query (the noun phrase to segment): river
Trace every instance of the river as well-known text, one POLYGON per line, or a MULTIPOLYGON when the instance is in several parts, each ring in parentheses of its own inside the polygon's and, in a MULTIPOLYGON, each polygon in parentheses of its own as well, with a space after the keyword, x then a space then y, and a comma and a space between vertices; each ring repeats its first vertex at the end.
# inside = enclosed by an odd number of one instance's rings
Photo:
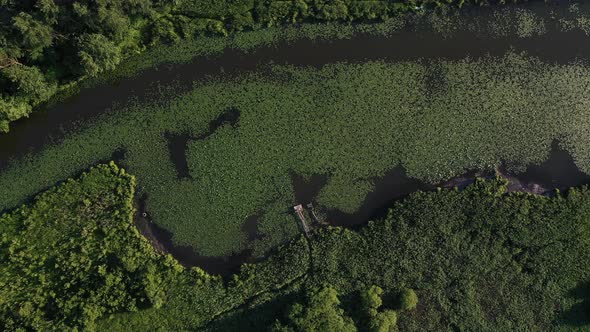
MULTIPOLYGON (((0 171, 13 159, 18 159, 26 153, 38 151, 51 142, 59 142, 68 131, 74 130, 82 123, 89 124, 99 115, 107 114, 114 109, 113 105, 125 105, 131 96, 139 100, 148 101, 159 86, 175 83, 175 93, 191 90, 193 82, 217 75, 231 76, 255 70, 269 63, 320 67, 324 64, 338 62, 361 62, 371 60, 395 61, 441 59, 461 59, 503 55, 510 50, 523 51, 544 61, 554 63, 565 63, 590 57, 590 44, 586 35, 580 31, 563 32, 550 30, 539 36, 527 38, 510 37, 498 38, 491 35, 475 34, 469 31, 458 31, 445 38, 436 32, 405 29, 388 37, 360 34, 348 39, 325 41, 302 40, 263 47, 251 52, 229 49, 219 55, 195 59, 189 63, 158 66, 111 85, 85 88, 77 95, 56 106, 33 113, 28 119, 19 120, 12 125, 9 133, 0 136, 0 171)), ((474 175, 489 176, 485 173, 473 172, 447 182, 434 185, 408 178, 401 167, 390 170, 383 178, 374 179, 375 189, 356 213, 348 214, 337 211, 326 211, 328 219, 332 225, 351 227, 382 216, 394 200, 402 198, 418 190, 433 190, 437 187, 463 186, 473 181, 474 175)), ((571 157, 555 145, 549 159, 543 164, 529 166, 526 172, 517 175, 498 170, 512 181, 509 190, 546 194, 555 190, 590 183, 590 177, 577 169, 571 157)), ((247 251, 228 257, 204 257, 197 254, 189 247, 177 247, 170 241, 171 235, 153 224, 138 202, 139 215, 137 221, 141 231, 160 250, 171 253, 186 266, 197 265, 212 273, 227 274, 235 271, 241 263, 250 259, 247 251)), ((306 181, 294 175, 293 180, 297 201, 312 202, 327 179, 319 175, 306 181)), ((202 138, 169 136, 171 155, 180 178, 189 176, 184 155, 187 140, 202 138)), ((222 123, 235 121, 236 114, 229 112, 229 118, 221 118, 210 126, 211 133, 222 123)), ((245 225, 255 237, 256 224, 254 218, 245 225)), ((536 10, 541 12, 547 8, 537 5, 536 10)))

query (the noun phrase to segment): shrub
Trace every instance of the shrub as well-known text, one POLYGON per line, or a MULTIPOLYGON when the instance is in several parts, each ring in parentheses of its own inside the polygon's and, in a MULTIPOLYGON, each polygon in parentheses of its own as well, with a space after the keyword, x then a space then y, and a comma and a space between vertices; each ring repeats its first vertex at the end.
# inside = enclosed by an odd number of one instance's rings
POLYGON ((410 310, 415 309, 418 303, 418 298, 416 292, 412 289, 405 289, 401 292, 400 297, 400 308, 403 310, 410 310))

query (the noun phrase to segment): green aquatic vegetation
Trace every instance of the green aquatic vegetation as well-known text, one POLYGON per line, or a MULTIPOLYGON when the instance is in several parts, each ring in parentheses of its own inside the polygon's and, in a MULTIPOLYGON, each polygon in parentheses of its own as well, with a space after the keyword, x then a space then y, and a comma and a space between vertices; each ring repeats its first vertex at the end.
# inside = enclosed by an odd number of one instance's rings
POLYGON ((524 11, 517 11, 518 22, 517 25, 517 35, 522 38, 537 36, 544 34, 546 30, 545 23, 543 19, 538 17, 532 13, 524 11))
POLYGON ((403 166, 409 176, 435 183, 474 169, 492 169, 505 162, 511 170, 522 170, 527 164, 539 164, 547 158, 553 141, 557 139, 573 156, 576 163, 583 171, 590 172, 588 140, 590 103, 586 91, 590 83, 590 69, 584 63, 548 64, 522 54, 510 53, 503 57, 447 61, 347 64, 329 64, 320 69, 279 66, 234 78, 216 78, 195 84, 194 89, 184 95, 158 98, 151 104, 137 104, 91 122, 40 152, 12 162, 0 175, 0 209, 17 206, 27 197, 108 157, 120 147, 126 152, 122 163, 137 177, 141 193, 147 194, 147 210, 156 223, 172 232, 176 243, 193 246, 202 255, 225 255, 251 247, 258 255, 299 233, 298 222, 291 209, 295 202, 291 174, 321 174, 330 178, 317 197, 317 208, 354 212, 374 186, 374 181, 396 166, 403 166), (239 109, 240 117, 235 126, 223 125, 205 139, 190 139, 186 155, 190 178, 179 179, 170 158, 166 133, 187 133, 196 137, 209 130, 209 123, 229 108, 239 109), (259 216, 258 235, 253 241, 243 229, 244 221, 253 216, 259 216))
POLYGON ((574 3, 567 8, 567 12, 563 16, 559 18, 559 23, 562 29, 566 31, 579 30, 583 31, 586 35, 590 35, 590 16, 587 11, 587 7, 582 3, 574 3))

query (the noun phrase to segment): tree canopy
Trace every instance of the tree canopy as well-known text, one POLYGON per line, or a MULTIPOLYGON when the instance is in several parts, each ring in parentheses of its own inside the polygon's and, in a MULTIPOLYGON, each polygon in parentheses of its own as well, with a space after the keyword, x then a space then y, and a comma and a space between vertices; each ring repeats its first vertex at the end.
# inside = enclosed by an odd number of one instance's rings
POLYGON ((344 311, 340 307, 340 302, 337 291, 329 286, 313 289, 307 292, 305 303, 297 303, 292 306, 288 314, 288 322, 285 326, 278 322, 273 326, 273 331, 286 331, 309 332, 315 331, 338 332, 354 332, 357 330, 351 318, 345 315, 344 311))

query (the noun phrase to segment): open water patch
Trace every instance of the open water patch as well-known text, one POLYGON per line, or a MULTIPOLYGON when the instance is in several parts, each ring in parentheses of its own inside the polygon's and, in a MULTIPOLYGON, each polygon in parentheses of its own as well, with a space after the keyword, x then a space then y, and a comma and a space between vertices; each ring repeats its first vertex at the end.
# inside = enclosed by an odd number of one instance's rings
POLYGON ((520 191, 529 192, 537 194, 549 194, 558 190, 562 190, 583 185, 590 184, 590 175, 583 172, 577 167, 574 160, 570 154, 561 148, 555 139, 552 144, 552 148, 548 159, 539 165, 529 165, 524 172, 517 174, 512 174, 506 171, 504 166, 500 170, 501 175, 510 181, 508 188, 509 191, 520 191))
POLYGON ((188 145, 189 140, 193 139, 190 134, 177 134, 168 132, 164 134, 165 139, 166 138, 171 160, 176 170, 178 179, 191 178, 187 160, 186 152, 188 145))
POLYGON ((316 198, 322 189, 328 182, 328 176, 323 174, 313 174, 309 176, 304 176, 295 172, 290 172, 292 186, 293 186, 295 198, 295 202, 299 204, 307 204, 315 201, 316 198))

